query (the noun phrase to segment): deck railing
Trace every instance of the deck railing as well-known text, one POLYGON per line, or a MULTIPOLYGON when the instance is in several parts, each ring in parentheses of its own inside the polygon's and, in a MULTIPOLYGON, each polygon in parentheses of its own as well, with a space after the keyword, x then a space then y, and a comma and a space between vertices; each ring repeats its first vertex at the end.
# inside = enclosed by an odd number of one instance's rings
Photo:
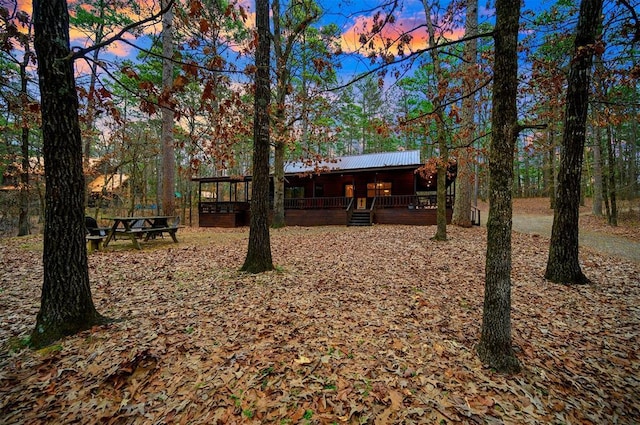
POLYGON ((284 205, 285 209, 331 209, 336 208, 345 209, 351 199, 346 197, 321 197, 317 198, 286 198, 284 201, 284 205))
POLYGON ((225 213, 232 213, 249 210, 249 202, 199 202, 199 212, 204 214, 225 213))
POLYGON ((408 207, 411 205, 416 205, 418 196, 413 195, 394 195, 390 196, 376 197, 377 201, 376 204, 378 208, 389 208, 408 207))
MULTIPOLYGON (((393 195, 389 196, 377 197, 375 202, 376 208, 401 208, 403 207, 413 209, 433 209, 437 207, 437 199, 436 195, 393 195)), ((447 207, 453 207, 454 195, 447 194, 446 197, 447 207)))
MULTIPOLYGON (((370 209, 391 208, 428 209, 436 208, 437 202, 435 195, 394 195, 392 196, 377 197, 371 202, 370 209)), ((319 197, 315 198, 285 198, 284 203, 284 209, 343 209, 348 210, 350 206, 354 206, 354 198, 342 197, 319 197)), ((200 202, 199 207, 200 213, 208 214, 221 213, 231 213, 245 211, 249 209, 249 202, 200 202)), ((454 196, 447 194, 447 206, 452 208, 454 196)))

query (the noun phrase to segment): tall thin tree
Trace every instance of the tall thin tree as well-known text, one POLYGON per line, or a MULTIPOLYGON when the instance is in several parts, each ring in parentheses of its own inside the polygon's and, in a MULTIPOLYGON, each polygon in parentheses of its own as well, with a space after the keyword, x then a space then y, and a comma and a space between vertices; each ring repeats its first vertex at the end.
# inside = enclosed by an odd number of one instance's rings
POLYGON ((32 25, 29 21, 27 28, 27 34, 21 47, 24 49, 24 56, 19 64, 21 85, 20 94, 21 124, 21 154, 22 158, 21 163, 20 183, 18 236, 25 236, 30 234, 30 214, 29 210, 30 192, 30 126, 28 121, 29 109, 29 105, 28 84, 29 80, 28 69, 33 61, 33 52, 31 51, 32 31, 32 25))
POLYGON ((517 77, 518 61, 517 53, 520 0, 496 0, 495 50, 492 119, 492 131, 489 158, 489 200, 490 206, 487 227, 487 240, 484 302, 481 338, 477 350, 482 361, 500 372, 511 373, 519 371, 520 365, 513 351, 511 341, 511 254, 513 166, 515 143, 518 135, 517 112, 516 102, 518 81, 517 77))
MULTIPOLYGON (((477 39, 466 40, 463 55, 465 72, 463 79, 463 93, 464 97, 462 103, 463 138, 465 146, 457 150, 457 160, 458 164, 455 201, 452 219, 453 224, 463 227, 471 227, 471 202, 473 171, 472 167, 473 155, 472 145, 475 137, 475 110, 476 106, 475 85, 478 79, 477 72, 477 39)), ((477 34, 478 28, 478 0, 468 0, 466 7, 465 36, 471 36, 477 34)))
POLYGON ((257 273, 272 270, 273 266, 270 244, 269 223, 269 166, 270 132, 269 106, 271 101, 270 82, 270 44, 269 21, 269 0, 256 0, 256 22, 258 42, 255 57, 256 74, 255 79, 254 124, 254 134, 253 175, 251 208, 250 231, 247 255, 241 270, 253 273, 257 273))
POLYGON ((301 42, 302 38, 309 25, 319 17, 319 9, 315 1, 311 0, 302 1, 288 5, 289 11, 282 14, 280 6, 280 0, 273 0, 272 5, 273 35, 273 42, 276 64, 275 71, 276 75, 275 108, 274 118, 276 131, 274 143, 274 202, 272 227, 280 228, 285 226, 284 195, 284 165, 290 126, 286 121, 286 100, 292 84, 292 62, 295 45, 301 42))
POLYGON ((447 131, 444 114, 444 92, 446 91, 448 84, 442 70, 441 62, 439 58, 439 52, 436 48, 436 37, 434 25, 432 21, 430 8, 426 0, 422 0, 422 2, 426 17, 427 28, 429 36, 429 52, 433 64, 436 81, 436 94, 433 99, 434 116, 436 124, 436 136, 439 152, 438 162, 436 167, 437 171, 437 211, 436 215, 437 227, 436 233, 433 237, 434 240, 443 241, 447 239, 446 229, 447 223, 446 211, 447 207, 446 196, 446 182, 449 158, 448 151, 447 131))
POLYGON ((545 277, 553 282, 569 284, 580 284, 590 282, 582 271, 578 259, 579 214, 582 164, 583 158, 589 97, 590 77, 596 43, 596 35, 600 24, 603 0, 582 0, 581 3, 574 47, 573 58, 570 65, 566 101, 566 107, 556 201, 551 239, 545 277))
POLYGON ((174 125, 174 114, 171 99, 171 94, 173 83, 173 7, 171 7, 170 0, 162 0, 162 9, 169 8, 162 18, 162 39, 163 49, 162 72, 162 86, 163 90, 161 103, 162 107, 161 111, 162 115, 161 141, 162 147, 162 177, 161 181, 162 193, 162 210, 164 214, 171 215, 175 213, 175 166, 176 162, 175 158, 174 137, 173 129, 174 125))

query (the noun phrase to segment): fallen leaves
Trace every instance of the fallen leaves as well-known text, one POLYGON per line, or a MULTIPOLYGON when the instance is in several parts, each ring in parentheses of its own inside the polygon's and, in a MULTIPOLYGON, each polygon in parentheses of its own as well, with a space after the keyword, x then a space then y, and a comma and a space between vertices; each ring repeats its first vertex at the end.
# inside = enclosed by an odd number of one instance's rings
POLYGON ((89 257, 94 300, 101 313, 127 320, 71 336, 45 352, 33 352, 8 343, 28 336, 35 320, 42 277, 40 238, 0 239, 0 341, 5 349, 0 356, 0 421, 7 423, 346 423, 636 423, 640 417, 639 395, 640 272, 637 265, 586 252, 583 270, 596 284, 572 288, 550 284, 542 278, 546 257, 545 238, 514 234, 512 338, 525 372, 513 377, 498 375, 483 367, 473 350, 479 336, 483 296, 484 230, 449 228, 450 242, 435 244, 429 240, 434 228, 403 226, 375 226, 367 229, 336 227, 283 229, 271 232, 273 253, 280 270, 255 276, 237 272, 245 256, 247 229, 182 229, 180 245, 156 240, 140 251, 121 249, 119 245, 89 257))

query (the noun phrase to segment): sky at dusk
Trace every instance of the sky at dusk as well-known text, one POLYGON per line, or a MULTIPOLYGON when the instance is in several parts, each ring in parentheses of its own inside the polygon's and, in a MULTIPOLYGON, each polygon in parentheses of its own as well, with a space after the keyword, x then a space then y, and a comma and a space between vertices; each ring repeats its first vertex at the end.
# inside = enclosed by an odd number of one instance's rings
MULTIPOLYGON (((368 60, 358 61, 353 59, 360 53, 364 57, 368 54, 368 50, 363 48, 358 40, 361 34, 371 28, 372 18, 380 2, 374 1, 339 0, 318 0, 325 12, 321 19, 320 24, 335 23, 342 32, 341 46, 344 53, 356 53, 351 59, 354 63, 360 62, 360 70, 367 66, 368 60)), ((425 14, 421 0, 404 0, 402 6, 394 11, 395 25, 386 26, 381 36, 396 39, 402 32, 416 28, 425 22, 425 14)), ((133 47, 123 43, 115 43, 109 47, 106 53, 115 58, 134 58, 137 53, 133 47)), ((425 28, 411 32, 413 38, 409 48, 414 49, 424 48, 428 42, 425 28)), ((87 47, 89 42, 86 36, 73 28, 70 33, 72 46, 87 47)), ((253 26, 254 19, 254 0, 240 0, 239 4, 247 11, 247 26, 253 26)), ((447 29, 443 35, 449 39, 462 37, 464 31, 462 27, 447 29)), ((144 11, 150 9, 159 10, 158 2, 152 0, 140 1, 144 11)), ((31 0, 18 0, 19 8, 31 14, 31 0)), ((376 48, 382 47, 382 37, 377 37, 372 40, 376 48)), ((159 26, 148 31, 159 31, 159 26)), ((132 36, 126 37, 133 40, 132 36)))
MULTIPOLYGON (((380 1, 370 0, 317 0, 325 12, 320 20, 320 25, 336 24, 342 33, 340 43, 343 52, 347 53, 343 58, 340 72, 342 80, 348 80, 361 73, 365 72, 373 66, 371 61, 367 57, 371 51, 359 41, 361 35, 371 29, 374 13, 380 10, 380 1)), ((411 42, 404 48, 404 54, 427 47, 428 39, 425 26, 425 11, 421 0, 403 0, 393 12, 395 23, 385 26, 381 35, 371 40, 375 49, 382 48, 384 38, 396 40, 400 34, 409 31, 411 35, 411 42)), ((461 38, 464 34, 464 16, 457 16, 451 21, 443 22, 442 18, 446 2, 437 10, 433 9, 431 14, 437 26, 441 28, 438 36, 450 40, 461 38)), ((124 43, 113 43, 103 54, 107 60, 135 59, 139 51, 124 43)), ((246 26, 254 26, 254 0, 239 0, 239 4, 246 10, 246 26)), ((486 2, 479 5, 479 23, 492 22, 494 18, 494 11, 486 2)), ((141 15, 131 19, 140 19, 147 16, 150 10, 157 11, 159 7, 159 0, 141 0, 141 15)), ((87 47, 90 42, 85 35, 73 28, 70 35, 72 46, 87 47)), ((550 0, 525 1, 524 8, 540 9, 551 4, 550 0)), ((18 0, 19 8, 31 14, 31 0, 18 0)), ((127 39, 148 47, 149 43, 142 38, 136 41, 132 35, 126 35, 127 39)), ((78 72, 82 74, 87 66, 83 61, 77 61, 78 72)), ((160 26, 148 27, 147 32, 160 32, 160 26)), ((392 54, 398 54, 397 48, 393 47, 387 51, 392 54)))

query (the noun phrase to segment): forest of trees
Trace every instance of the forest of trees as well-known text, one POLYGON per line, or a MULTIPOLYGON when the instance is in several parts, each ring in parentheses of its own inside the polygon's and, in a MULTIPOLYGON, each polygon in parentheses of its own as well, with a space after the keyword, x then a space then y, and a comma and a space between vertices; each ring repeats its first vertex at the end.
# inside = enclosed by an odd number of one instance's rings
MULTIPOLYGON (((96 47, 74 49, 76 82, 79 97, 85 172, 89 180, 103 174, 107 180, 126 174, 129 188, 119 199, 123 208, 165 204, 172 197, 162 198, 163 178, 171 177, 161 164, 167 160, 162 121, 167 121, 165 103, 173 110, 174 181, 170 192, 179 194, 175 208, 182 210, 190 206, 193 176, 251 174, 251 118, 254 38, 246 9, 231 2, 173 4, 172 59, 163 61, 163 39, 157 10, 146 10, 134 2, 120 1, 115 9, 110 2, 95 0, 69 3, 73 43, 96 47), (129 55, 120 55, 109 41, 121 39, 118 50, 127 46, 129 55), (163 73, 167 62, 172 65, 170 85, 163 73), (136 22, 154 17, 140 26, 136 22)), ((406 34, 394 41, 383 32, 396 1, 380 6, 378 22, 362 28, 360 51, 347 53, 341 45, 341 28, 325 20, 321 2, 273 2, 280 11, 272 21, 273 45, 272 87, 274 94, 273 144, 278 162, 295 159, 419 148, 425 160, 439 156, 442 145, 473 172, 464 176, 474 185, 474 197, 488 198, 487 150, 490 131, 492 60, 492 17, 483 16, 476 28, 475 52, 465 60, 465 43, 454 43, 453 29, 464 27, 466 8, 454 1, 445 10, 424 2, 432 21, 434 43, 441 45, 436 56, 411 46, 422 34, 405 27, 406 34), (362 75, 341 71, 341 64, 361 55, 373 71, 362 75), (473 115, 465 115, 463 101, 472 101, 473 115), (437 139, 440 132, 447 133, 444 145, 437 139), (471 59, 475 66, 462 66, 471 59)), ((637 19, 634 8, 622 1, 605 2, 595 59, 583 166, 582 195, 594 198, 594 213, 605 214, 615 225, 618 200, 638 196, 637 90, 637 19)), ((563 125, 564 94, 579 3, 559 2, 545 11, 521 10, 518 105, 521 124, 537 124, 545 127, 523 131, 517 141, 513 185, 513 196, 548 196, 553 207, 563 125)), ((24 190, 3 191, 2 227, 29 233, 27 216, 42 214, 42 137, 39 122, 39 101, 31 15, 15 6, 3 8, 0 30, 4 42, 0 58, 2 69, 0 169, 4 185, 24 190)))
MULTIPOLYGON (((255 8, 230 1, 165 1, 151 9, 139 2, 93 0, 77 2, 56 1, 33 3, 33 11, 20 9, 18 2, 0 8, 0 109, 2 192, 0 226, 21 235, 29 234, 34 215, 45 221, 45 256, 54 271, 63 259, 47 255, 47 241, 65 240, 67 253, 84 244, 82 233, 60 239, 65 220, 80 222, 91 197, 83 187, 83 180, 128 178, 127 191, 111 201, 128 213, 151 206, 171 214, 192 205, 192 176, 255 175, 254 191, 264 173, 275 176, 274 225, 282 225, 283 163, 289 160, 315 161, 336 155, 419 149, 427 166, 443 170, 451 158, 462 168, 459 183, 466 205, 479 197, 491 201, 488 231, 486 312, 494 302, 506 313, 497 325, 508 328, 509 261, 500 251, 509 250, 511 196, 546 196, 555 208, 558 185, 592 199, 594 212, 616 225, 619 199, 633 199, 639 195, 638 93, 640 26, 635 4, 626 1, 558 1, 544 10, 521 9, 517 0, 497 1, 494 12, 479 16, 476 2, 452 2, 446 6, 422 0, 423 22, 414 22, 415 28, 400 25, 404 2, 385 1, 374 11, 355 10, 354 15, 369 16, 368 25, 358 26, 358 48, 346 49, 341 27, 331 21, 320 0, 256 1, 255 8), (46 43, 49 31, 64 29, 55 48, 46 43), (366 71, 355 72, 342 69, 351 61, 367 64, 366 71), (582 33, 579 24, 588 14, 590 34, 582 33), (75 84, 75 96, 68 94, 68 83, 75 84), (59 216, 43 212, 60 210, 70 208, 59 216), (42 163, 48 184, 43 190, 42 163)), ((252 198, 258 214, 252 217, 251 240, 268 245, 268 234, 256 232, 267 227, 265 194, 252 198)), ((496 333, 483 330, 481 355, 493 364, 496 346, 509 358, 508 331, 502 341, 490 340, 496 333)), ((83 276, 45 276, 45 282, 63 279, 73 287, 87 287, 86 252, 74 253, 83 276)), ((96 312, 87 293, 74 313, 88 324, 107 320, 96 312)), ((260 271, 272 268, 270 255, 253 251, 251 242, 245 270, 260 271), (249 257, 261 260, 262 266, 252 264, 249 257)), ((546 277, 565 283, 580 281, 579 270, 555 276, 551 255, 546 277)), ((70 318, 46 318, 45 295, 37 329, 52 321, 70 318)), ((503 359, 495 367, 516 370, 518 362, 503 359)), ((457 204, 459 225, 466 225, 467 209, 457 204)), ((446 224, 440 219, 436 239, 446 239, 446 224)), ((578 206, 570 201, 559 214, 573 214, 578 206)), ((560 234, 576 223, 557 220, 560 234)), ((76 331, 64 325, 58 335, 76 331)))

